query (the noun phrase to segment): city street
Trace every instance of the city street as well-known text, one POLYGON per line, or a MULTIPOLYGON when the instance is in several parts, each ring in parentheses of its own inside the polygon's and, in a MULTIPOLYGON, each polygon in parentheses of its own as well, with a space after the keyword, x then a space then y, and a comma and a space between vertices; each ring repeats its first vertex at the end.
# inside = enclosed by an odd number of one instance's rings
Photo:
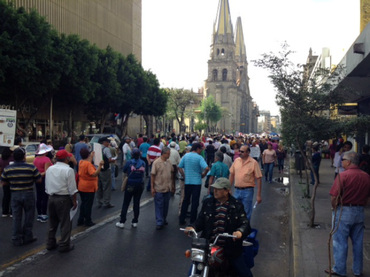
MULTIPOLYGON (((191 239, 179 231, 178 218, 178 211, 179 195, 175 195, 171 200, 168 220, 170 224, 162 230, 155 230, 154 204, 149 192, 143 191, 142 204, 138 227, 134 229, 129 225, 133 214, 129 213, 125 229, 119 229, 115 226, 124 195, 118 190, 112 193, 112 203, 116 205, 113 209, 99 209, 94 205, 93 212, 93 220, 98 224, 85 230, 85 227, 77 227, 74 221, 74 239, 75 249, 69 253, 50 252, 45 249, 45 241, 47 229, 47 225, 35 221, 34 230, 38 240, 35 244, 21 247, 14 247, 11 243, 11 218, 2 218, 0 228, 2 235, 0 239, 3 250, 0 254, 2 270, 0 276, 117 276, 186 276, 191 262, 184 255, 185 250, 190 248, 191 239)), ((290 229, 288 210, 288 191, 289 187, 277 182, 270 184, 263 184, 262 203, 254 210, 251 227, 258 229, 257 239, 260 243, 259 253, 255 260, 255 266, 252 270, 254 276, 289 276, 290 264, 290 251, 289 247, 290 229)))

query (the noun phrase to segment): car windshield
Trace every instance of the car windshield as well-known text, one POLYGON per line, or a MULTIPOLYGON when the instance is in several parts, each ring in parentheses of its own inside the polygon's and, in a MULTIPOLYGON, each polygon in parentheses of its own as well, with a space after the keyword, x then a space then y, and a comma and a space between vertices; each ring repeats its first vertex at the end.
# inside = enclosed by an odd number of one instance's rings
POLYGON ((38 147, 38 145, 36 144, 30 144, 26 146, 26 151, 27 155, 34 155, 38 147))

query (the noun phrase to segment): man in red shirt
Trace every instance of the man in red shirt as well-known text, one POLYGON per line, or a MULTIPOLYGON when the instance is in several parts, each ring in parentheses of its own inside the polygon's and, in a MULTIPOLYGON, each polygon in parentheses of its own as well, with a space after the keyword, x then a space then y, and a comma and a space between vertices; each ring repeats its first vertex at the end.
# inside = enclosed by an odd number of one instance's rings
POLYGON ((336 230, 333 236, 333 255, 335 264, 333 268, 324 271, 328 274, 331 269, 331 274, 337 276, 347 276, 346 264, 348 245, 348 238, 351 238, 353 249, 353 262, 352 271, 355 276, 362 276, 363 270, 363 248, 364 222, 364 208, 370 196, 370 176, 358 167, 359 161, 359 155, 354 152, 345 152, 342 158, 342 164, 345 171, 338 174, 330 191, 333 214, 333 224, 332 229, 336 230))
POLYGON ((155 138, 152 146, 150 146, 147 152, 147 158, 149 169, 149 178, 147 186, 147 191, 151 191, 151 174, 152 164, 157 158, 161 157, 161 148, 159 147, 160 143, 160 139, 159 138, 155 138))

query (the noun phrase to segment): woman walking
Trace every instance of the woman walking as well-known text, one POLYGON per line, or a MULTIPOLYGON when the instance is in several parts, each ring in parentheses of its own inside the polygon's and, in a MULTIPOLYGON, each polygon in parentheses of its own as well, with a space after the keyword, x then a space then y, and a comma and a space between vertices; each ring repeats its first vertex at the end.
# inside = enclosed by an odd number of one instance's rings
POLYGON ((79 226, 84 225, 88 227, 95 225, 91 218, 92 207, 93 205, 95 194, 98 188, 98 176, 104 163, 103 159, 99 164, 98 168, 96 169, 92 162, 94 156, 94 152, 90 152, 87 147, 80 150, 80 155, 82 159, 79 163, 78 180, 78 188, 81 200, 80 212, 77 224, 79 226))
POLYGON ((272 179, 274 166, 276 163, 277 156, 275 150, 272 149, 272 143, 270 142, 268 142, 268 148, 265 150, 264 151, 262 157, 263 165, 265 172, 265 178, 266 182, 268 179, 269 183, 272 183, 272 179))
POLYGON ((132 159, 126 162, 123 171, 127 174, 128 178, 127 183, 125 190, 124 198, 120 217, 120 221, 116 223, 116 227, 123 228, 126 221, 126 217, 128 208, 130 204, 132 197, 133 199, 133 209, 134 217, 132 220, 132 227, 136 228, 140 211, 140 200, 142 193, 144 189, 144 181, 145 165, 144 161, 140 157, 140 150, 136 148, 132 150, 132 159))
POLYGON ((36 183, 36 197, 37 195, 36 206, 38 215, 37 217, 37 221, 43 223, 47 222, 48 217, 47 214, 48 196, 45 191, 45 175, 48 168, 52 165, 52 161, 49 157, 53 148, 52 146, 41 143, 38 148, 35 155, 35 159, 33 163, 39 171, 42 177, 42 183, 36 183))

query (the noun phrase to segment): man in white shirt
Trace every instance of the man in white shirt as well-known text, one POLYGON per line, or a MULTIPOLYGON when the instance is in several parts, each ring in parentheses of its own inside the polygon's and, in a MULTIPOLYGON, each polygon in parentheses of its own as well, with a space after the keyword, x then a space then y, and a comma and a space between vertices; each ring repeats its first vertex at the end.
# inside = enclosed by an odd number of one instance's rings
POLYGON ((74 211, 77 207, 76 193, 78 192, 75 179, 75 172, 68 164, 72 155, 72 154, 64 150, 59 150, 56 155, 57 163, 46 170, 45 183, 45 190, 49 197, 48 209, 49 213, 49 230, 47 244, 47 249, 50 250, 56 249, 58 245, 56 241, 56 232, 60 223, 60 233, 61 237, 59 241, 59 252, 68 252, 73 250, 74 246, 70 241, 72 223, 70 217, 70 213, 71 207, 74 211))

